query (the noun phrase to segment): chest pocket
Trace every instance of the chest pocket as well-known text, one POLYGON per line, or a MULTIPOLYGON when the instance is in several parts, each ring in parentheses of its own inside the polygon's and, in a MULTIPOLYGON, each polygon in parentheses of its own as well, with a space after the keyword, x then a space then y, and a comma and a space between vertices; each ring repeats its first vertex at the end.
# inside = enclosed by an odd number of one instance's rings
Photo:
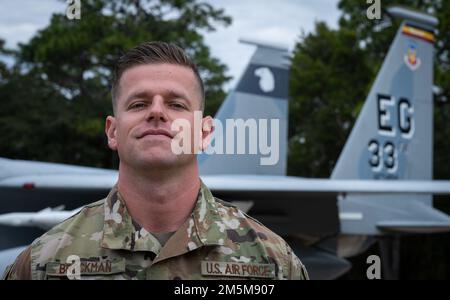
POLYGON ((57 261, 47 263, 46 268, 46 276, 48 280, 62 280, 66 279, 75 280, 95 280, 104 279, 108 280, 115 279, 126 279, 123 275, 125 272, 125 259, 121 258, 110 259, 101 257, 92 257, 90 258, 76 258, 70 263, 64 263, 57 261))

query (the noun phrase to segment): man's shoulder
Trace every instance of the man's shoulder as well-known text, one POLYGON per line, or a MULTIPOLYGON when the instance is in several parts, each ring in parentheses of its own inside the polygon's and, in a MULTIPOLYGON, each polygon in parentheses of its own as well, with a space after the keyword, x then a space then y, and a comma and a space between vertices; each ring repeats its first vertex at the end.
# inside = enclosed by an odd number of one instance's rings
POLYGON ((216 197, 214 197, 217 204, 217 209, 220 215, 229 225, 234 224, 227 232, 228 237, 234 242, 238 243, 248 241, 258 242, 266 245, 277 251, 281 255, 288 255, 289 253, 288 245, 283 238, 271 230, 258 220, 240 209, 237 205, 220 199, 216 197))
POLYGON ((93 226, 97 224, 88 221, 93 221, 96 219, 101 219, 104 215, 104 207, 105 199, 97 201, 84 206, 76 213, 60 223, 56 225, 44 234, 41 238, 44 236, 49 236, 56 235, 63 232, 72 232, 81 230, 80 225, 85 228, 87 224, 93 226))
POLYGON ((103 209, 104 199, 84 206, 80 211, 57 225, 33 241, 29 247, 19 255, 13 265, 8 268, 4 276, 5 279, 33 279, 40 278, 39 276, 47 262, 57 259, 61 249, 68 250, 72 244, 74 244, 76 239, 78 244, 82 244, 86 241, 82 239, 93 240, 93 233, 99 230, 99 226, 103 221, 104 207, 103 209))
POLYGON ((104 203, 105 199, 84 206, 80 211, 57 225, 33 241, 31 245, 32 253, 32 259, 39 262, 42 257, 49 258, 57 257, 58 251, 70 249, 72 245, 79 245, 83 244, 87 246, 94 242, 96 247, 97 245, 103 229, 104 219, 104 203))

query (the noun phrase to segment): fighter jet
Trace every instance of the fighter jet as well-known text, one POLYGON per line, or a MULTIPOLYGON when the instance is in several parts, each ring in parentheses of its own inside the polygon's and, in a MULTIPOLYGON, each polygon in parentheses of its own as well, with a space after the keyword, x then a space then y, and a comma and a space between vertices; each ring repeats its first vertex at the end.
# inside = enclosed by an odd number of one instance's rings
MULTIPOLYGON (((433 72, 434 30, 439 21, 432 16, 398 7, 387 9, 392 16, 403 20, 361 111, 329 180, 314 183, 302 178, 294 186, 305 186, 292 197, 298 201, 288 201, 281 193, 265 202, 255 196, 247 195, 255 206, 248 212, 284 236, 296 236, 291 241, 309 269, 311 278, 336 278, 350 267, 347 261, 327 255, 331 253, 343 257, 350 257, 365 251, 375 241, 373 237, 390 235, 396 237, 403 233, 429 233, 450 231, 449 216, 433 208, 432 197, 439 193, 436 186, 425 186, 439 183, 432 180, 433 152, 433 72), (338 193, 337 202, 328 201, 317 195, 332 190, 331 184, 338 184, 341 189, 338 193), (363 192, 353 190, 358 184, 380 184, 378 192, 370 194, 368 185, 363 192), (415 183, 428 190, 423 193, 408 193, 407 185, 415 183), (303 195, 316 183, 321 186, 311 195, 303 195), (401 190, 398 194, 386 190, 392 183, 401 190), (330 237, 337 233, 335 240, 330 237)), ((283 58, 288 54, 279 49, 258 43, 258 48, 236 90, 222 106, 215 118, 280 118, 279 135, 284 142, 287 134, 287 88, 283 80, 288 74, 283 58), (269 93, 255 83, 257 76, 255 70, 267 68, 276 79, 275 88, 269 93), (249 93, 255 94, 251 99, 249 93)), ((287 144, 282 142, 280 146, 280 161, 271 167, 258 165, 259 156, 242 156, 219 155, 200 158, 202 174, 228 174, 241 175, 248 174, 285 175, 287 144)), ((394 277, 397 261, 385 260, 384 270, 394 277)), ((274 182, 289 182, 287 176, 274 182)), ((442 181, 444 190, 450 184, 442 181)), ((395 243, 383 246, 396 247, 395 243)), ((383 243, 390 240, 380 239, 383 243)))
MULTIPOLYGON (((262 151, 237 153, 229 150, 234 147, 247 150, 252 146, 244 131, 238 132, 229 140, 229 132, 216 129, 211 147, 215 153, 198 155, 201 178, 217 197, 233 202, 254 217, 285 238, 306 266, 312 279, 331 279, 339 277, 352 267, 345 258, 363 252, 379 237, 408 233, 426 233, 450 231, 450 217, 432 207, 432 195, 450 194, 450 181, 432 181, 433 114, 432 89, 434 28, 439 23, 435 17, 396 7, 388 10, 391 15, 404 19, 401 25, 336 165, 329 179, 312 179, 286 176, 287 156, 288 88, 290 53, 286 47, 247 39, 242 41, 257 47, 237 86, 226 98, 215 117, 218 123, 225 123, 229 120, 279 120, 265 123, 266 132, 272 132, 271 138, 264 140, 262 151)), ((1 212, 34 211, 63 204, 71 210, 104 197, 117 180, 117 171, 44 163, 1 159, 0 164, 0 194, 3 201, 1 212)), ((20 221, 11 221, 11 215, 0 216, 0 223, 12 225, 18 223, 31 225, 56 223, 69 216, 58 211, 41 211, 38 218, 30 220, 30 215, 15 215, 20 221)), ((27 232, 1 235, 0 245, 3 249, 29 243, 38 232, 27 232)), ((246 128, 256 126, 254 122, 241 123, 246 128)), ((0 230, 6 232, 12 228, 2 225, 0 230)), ((10 259, 12 249, 4 254, 10 259)))
POLYGON ((0 224, 4 225, 13 226, 34 226, 45 230, 49 230, 57 224, 74 215, 81 209, 81 207, 77 209, 71 211, 67 211, 63 210, 63 206, 53 208, 46 208, 38 212, 17 212, 2 214, 0 217, 0 224))

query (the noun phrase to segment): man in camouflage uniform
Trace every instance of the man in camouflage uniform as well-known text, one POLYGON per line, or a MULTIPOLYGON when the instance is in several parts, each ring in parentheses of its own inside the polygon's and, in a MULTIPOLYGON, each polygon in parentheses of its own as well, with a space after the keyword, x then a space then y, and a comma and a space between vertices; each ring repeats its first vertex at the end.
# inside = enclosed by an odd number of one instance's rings
POLYGON ((119 59, 112 88, 114 116, 107 116, 105 129, 110 149, 118 151, 120 160, 118 181, 105 199, 86 206, 78 213, 52 229, 32 243, 5 272, 5 279, 252 279, 309 279, 303 265, 283 239, 232 205, 215 198, 199 178, 196 152, 208 146, 213 129, 211 116, 204 117, 201 121, 201 133, 191 130, 190 135, 200 134, 199 142, 191 145, 193 153, 174 154, 171 147, 171 141, 177 137, 171 125, 175 120, 182 119, 194 124, 194 111, 203 110, 204 104, 203 84, 195 66, 180 48, 172 44, 153 42, 139 45, 119 59))

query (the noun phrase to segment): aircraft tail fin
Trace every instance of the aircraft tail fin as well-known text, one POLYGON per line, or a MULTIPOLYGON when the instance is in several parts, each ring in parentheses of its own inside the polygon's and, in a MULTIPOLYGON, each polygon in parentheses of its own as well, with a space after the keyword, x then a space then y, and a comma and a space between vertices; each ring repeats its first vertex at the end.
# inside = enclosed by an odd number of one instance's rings
POLYGON ((241 39, 241 42, 258 46, 234 90, 230 92, 215 116, 215 129, 212 144, 206 152, 198 155, 200 175, 223 174, 251 174, 286 175, 287 161, 288 92, 288 82, 290 59, 287 47, 253 40, 241 39), (233 127, 232 120, 236 126, 233 127))
POLYGON ((332 173, 331 178, 336 179, 432 179, 433 131, 433 99, 432 94, 433 74, 434 28, 438 23, 437 18, 399 7, 395 7, 388 10, 391 15, 405 19, 402 23, 391 46, 344 148, 332 173))
MULTIPOLYGON (((404 19, 399 28, 349 137, 330 178, 339 179, 398 180, 401 186, 403 180, 432 180, 433 168, 433 100, 432 90, 433 80, 434 29, 438 22, 436 18, 400 7, 388 8, 389 15, 404 19)), ((448 231, 450 220, 448 216, 432 207, 432 192, 428 195, 404 195, 382 194, 373 195, 361 194, 348 194, 338 199, 341 215, 341 232, 347 234, 376 234, 387 231, 406 232, 425 232, 448 231), (350 215, 359 217, 355 218, 346 218, 350 215)))

